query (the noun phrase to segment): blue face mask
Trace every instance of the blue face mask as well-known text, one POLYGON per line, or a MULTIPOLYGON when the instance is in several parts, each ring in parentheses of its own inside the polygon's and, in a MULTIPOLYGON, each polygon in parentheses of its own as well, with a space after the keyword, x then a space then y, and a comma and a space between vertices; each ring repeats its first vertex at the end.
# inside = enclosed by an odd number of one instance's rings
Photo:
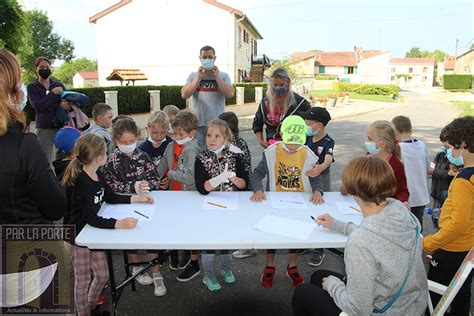
POLYGON ((225 148, 225 144, 222 145, 222 146, 215 150, 209 150, 211 151, 216 155, 220 154, 225 148))
POLYGON ((314 131, 313 131, 311 126, 307 126, 307 136, 310 137, 316 136, 318 134, 318 130, 314 131))
POLYGON ((206 70, 211 70, 214 66, 214 59, 201 59, 201 63, 203 68, 206 70))
POLYGON ((462 155, 464 149, 463 149, 458 157, 453 157, 452 153, 452 149, 447 149, 447 157, 448 161, 459 167, 463 166, 464 165, 464 161, 462 155))
POLYGON ((441 150, 445 155, 447 152, 447 150, 448 148, 444 146, 441 148, 441 150))
POLYGON ((24 83, 21 84, 21 89, 23 92, 23 100, 18 106, 20 110, 22 110, 26 107, 27 103, 27 91, 26 87, 24 83))
POLYGON ((374 142, 365 142, 365 144, 367 151, 371 154, 376 154, 380 152, 380 148, 376 148, 376 146, 374 142))
POLYGON ((286 95, 288 92, 288 87, 284 86, 280 86, 276 87, 274 85, 273 89, 274 93, 278 96, 280 97, 286 95))

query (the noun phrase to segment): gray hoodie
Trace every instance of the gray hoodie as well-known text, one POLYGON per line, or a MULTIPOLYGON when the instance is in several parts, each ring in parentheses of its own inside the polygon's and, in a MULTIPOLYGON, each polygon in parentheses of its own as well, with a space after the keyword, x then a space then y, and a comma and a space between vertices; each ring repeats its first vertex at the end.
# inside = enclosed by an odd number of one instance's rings
POLYGON ((164 175, 168 169, 168 179, 177 181, 181 183, 183 191, 196 191, 194 172, 195 161, 198 154, 200 154, 202 150, 196 139, 194 139, 185 144, 183 151, 178 160, 177 169, 172 170, 173 157, 174 153, 174 141, 168 144, 163 158, 161 159, 157 169, 160 180, 164 175))
POLYGON ((346 246, 344 256, 347 278, 347 285, 334 276, 329 277, 324 287, 334 300, 335 304, 343 311, 349 315, 371 315, 374 308, 382 308, 397 292, 403 283, 413 257, 413 251, 416 250, 415 257, 406 286, 400 296, 383 315, 424 315, 428 300, 427 278, 422 259, 422 242, 420 234, 415 250, 416 235, 415 230, 416 225, 420 226, 418 221, 414 218, 403 204, 397 200, 389 198, 386 207, 377 214, 366 217, 358 227, 352 223, 335 220, 333 226, 334 230, 349 236, 346 246))

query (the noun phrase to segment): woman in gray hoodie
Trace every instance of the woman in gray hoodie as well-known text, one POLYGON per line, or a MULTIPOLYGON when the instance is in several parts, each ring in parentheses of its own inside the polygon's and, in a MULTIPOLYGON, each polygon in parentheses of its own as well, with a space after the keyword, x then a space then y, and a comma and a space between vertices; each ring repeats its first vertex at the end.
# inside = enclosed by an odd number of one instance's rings
POLYGON ((343 187, 355 200, 360 207, 364 218, 360 226, 337 220, 326 214, 319 216, 315 221, 320 225, 349 236, 345 250, 344 258, 346 276, 330 271, 320 270, 313 273, 310 284, 303 284, 295 289, 292 302, 294 315, 339 315, 341 311, 349 315, 370 315, 384 312, 385 315, 424 315, 427 305, 428 296, 427 279, 422 259, 422 246, 419 222, 402 203, 389 197, 393 195, 396 189, 396 179, 388 163, 378 157, 359 157, 352 160, 344 170, 342 178, 343 187))

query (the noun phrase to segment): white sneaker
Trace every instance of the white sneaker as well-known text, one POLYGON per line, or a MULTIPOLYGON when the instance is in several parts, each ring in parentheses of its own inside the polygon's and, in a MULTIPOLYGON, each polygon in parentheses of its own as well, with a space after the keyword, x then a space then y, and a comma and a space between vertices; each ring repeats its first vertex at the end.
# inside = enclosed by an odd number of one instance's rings
POLYGON ((160 296, 164 296, 166 294, 167 290, 164 284, 164 279, 162 276, 158 276, 153 278, 154 287, 154 295, 160 297, 160 296))
MULTIPOLYGON (((153 284, 153 280, 147 272, 143 272, 143 273, 136 277, 135 280, 140 284, 145 286, 153 284)), ((132 272, 134 275, 139 272, 142 268, 143 267, 138 267, 134 266, 132 270, 132 272)))
POLYGON ((233 257, 237 259, 241 259, 253 256, 257 254, 258 253, 256 249, 241 249, 237 251, 235 251, 232 253, 233 257))

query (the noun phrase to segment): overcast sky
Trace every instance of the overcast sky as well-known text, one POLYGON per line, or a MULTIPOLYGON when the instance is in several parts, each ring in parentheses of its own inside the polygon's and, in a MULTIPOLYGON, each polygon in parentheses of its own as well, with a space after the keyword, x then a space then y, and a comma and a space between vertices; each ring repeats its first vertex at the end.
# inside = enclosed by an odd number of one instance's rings
MULTIPOLYGON (((472 42, 474 29, 473 20, 474 10, 472 1, 467 0, 356 0, 328 0, 324 1, 296 0, 219 0, 245 12, 264 38, 259 44, 259 54, 264 53, 273 58, 278 59, 295 51, 304 51, 315 49, 326 51, 351 51, 355 45, 368 49, 390 50, 392 57, 403 57, 410 48, 415 46, 429 50, 440 49, 450 54, 454 54, 456 38, 460 40, 457 53, 465 52, 472 42)), ((76 57, 96 58, 95 25, 88 22, 89 17, 118 2, 117 0, 20 0, 26 9, 37 8, 47 12, 54 25, 55 31, 74 42, 76 57)), ((151 0, 133 0, 137 1, 153 1, 151 0)))

